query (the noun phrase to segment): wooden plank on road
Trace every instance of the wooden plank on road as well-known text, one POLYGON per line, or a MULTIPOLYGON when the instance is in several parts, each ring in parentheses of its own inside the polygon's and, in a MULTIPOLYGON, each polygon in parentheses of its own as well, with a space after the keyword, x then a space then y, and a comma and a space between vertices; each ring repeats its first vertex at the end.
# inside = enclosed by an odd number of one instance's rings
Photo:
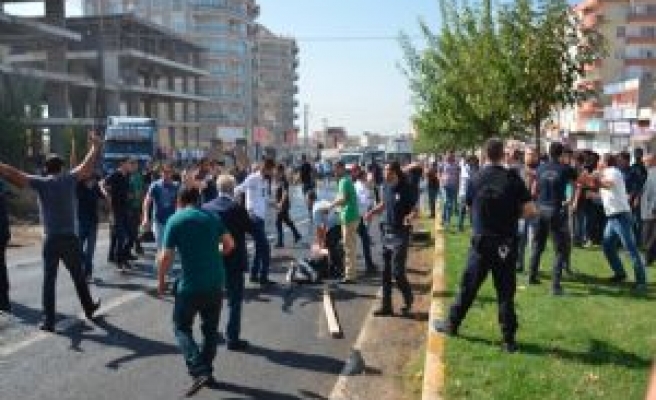
POLYGON ((333 301, 329 290, 325 288, 323 295, 324 310, 327 320, 329 331, 333 338, 339 338, 343 337, 343 333, 337 317, 337 316, 333 301))

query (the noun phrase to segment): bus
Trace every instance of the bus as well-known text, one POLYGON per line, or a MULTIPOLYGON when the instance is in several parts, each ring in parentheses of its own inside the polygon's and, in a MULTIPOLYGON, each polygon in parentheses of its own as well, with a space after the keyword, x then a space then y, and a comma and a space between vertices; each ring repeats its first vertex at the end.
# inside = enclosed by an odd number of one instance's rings
POLYGON ((156 154, 158 133, 156 120, 151 118, 122 116, 120 117, 108 117, 104 140, 104 144, 102 158, 102 168, 105 173, 110 173, 116 169, 120 160, 126 157, 130 157, 136 159, 139 163, 141 167, 153 160, 156 154))

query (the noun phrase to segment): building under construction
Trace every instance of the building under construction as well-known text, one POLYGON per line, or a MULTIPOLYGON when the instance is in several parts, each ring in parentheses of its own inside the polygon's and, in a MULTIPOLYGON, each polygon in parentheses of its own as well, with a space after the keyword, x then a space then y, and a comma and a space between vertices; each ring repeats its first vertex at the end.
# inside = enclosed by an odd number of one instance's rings
MULTIPOLYGON (((202 48, 168 29, 131 14, 118 14, 103 16, 65 18, 65 0, 48 0, 44 5, 44 17, 37 19, 12 16, 0 11, 0 74, 23 77, 42 82, 43 98, 47 113, 43 118, 30 121, 34 126, 48 135, 52 150, 61 151, 65 145, 61 134, 66 127, 90 127, 102 124, 105 116, 118 115, 146 116, 157 119, 160 130, 159 144, 164 152, 182 148, 191 150, 208 148, 216 136, 213 132, 202 132, 199 120, 199 109, 210 99, 200 94, 200 81, 210 73, 199 67, 202 48)), ((11 1, 0 0, 0 6, 11 1)))

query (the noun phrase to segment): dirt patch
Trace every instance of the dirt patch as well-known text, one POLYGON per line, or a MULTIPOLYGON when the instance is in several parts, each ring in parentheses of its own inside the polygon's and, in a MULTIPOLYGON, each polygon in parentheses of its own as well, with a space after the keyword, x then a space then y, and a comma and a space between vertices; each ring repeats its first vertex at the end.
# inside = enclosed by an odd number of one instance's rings
MULTIPOLYGON (((367 372, 363 375, 348 377, 334 398, 343 399, 409 400, 421 398, 426 335, 432 277, 430 271, 432 271, 434 251, 432 246, 413 246, 410 250, 408 262, 408 277, 412 285, 415 298, 412 318, 403 318, 399 316, 387 318, 370 318, 365 327, 364 339, 360 346, 360 350, 364 359, 367 372)), ((402 302, 400 294, 394 289, 394 304, 397 314, 402 302)))

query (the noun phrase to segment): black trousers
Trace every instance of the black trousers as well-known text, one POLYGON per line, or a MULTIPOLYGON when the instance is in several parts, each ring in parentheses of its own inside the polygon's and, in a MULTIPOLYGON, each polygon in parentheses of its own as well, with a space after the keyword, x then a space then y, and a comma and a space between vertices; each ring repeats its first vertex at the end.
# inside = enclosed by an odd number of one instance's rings
POLYGON ((6 258, 6 251, 9 240, 8 238, 4 239, 0 239, 0 311, 10 311, 11 308, 9 296, 9 283, 7 267, 6 258))
POLYGON ((283 223, 288 226, 294 236, 295 240, 301 237, 301 236, 292 220, 291 220, 288 209, 284 210, 280 210, 277 214, 276 219, 276 224, 278 236, 278 244, 281 248, 284 243, 284 236, 283 223))
POLYGON ((571 239, 567 219, 567 212, 564 210, 556 210, 553 212, 547 213, 541 212, 539 217, 535 225, 535 232, 532 245, 530 261, 530 278, 537 278, 539 269, 541 256, 544 251, 549 233, 551 233, 554 245, 555 255, 553 266, 553 271, 552 284, 553 288, 560 288, 563 270, 567 265, 571 239))
POLYGON ((515 267, 517 255, 517 243, 516 238, 485 237, 477 235, 472 238, 469 251, 467 267, 463 273, 458 294, 455 303, 451 306, 448 319, 451 325, 457 329, 465 318, 467 313, 473 302, 481 285, 486 279, 489 272, 491 272, 497 295, 498 311, 498 318, 505 341, 514 341, 515 334, 518 326, 514 303, 514 298, 516 290, 516 282, 515 267))
POLYGON ((401 232, 385 234, 383 241, 383 254, 384 266, 382 280, 382 308, 388 310, 392 310, 392 293, 393 279, 402 295, 406 306, 411 306, 413 301, 413 296, 411 287, 406 274, 406 264, 409 244, 410 232, 407 230, 401 232))
POLYGON ((109 260, 120 264, 129 261, 130 248, 129 247, 130 243, 129 232, 130 231, 129 216, 127 211, 113 214, 113 221, 111 229, 111 239, 108 258, 109 260))
POLYGON ((82 252, 80 242, 77 236, 72 234, 63 234, 59 235, 50 235, 45 238, 43 248, 44 272, 43 295, 44 321, 49 324, 54 324, 55 320, 55 290, 59 263, 62 261, 69 273, 73 282, 79 299, 84 311, 90 311, 94 305, 90 293, 89 287, 86 281, 85 274, 83 267, 82 252))

